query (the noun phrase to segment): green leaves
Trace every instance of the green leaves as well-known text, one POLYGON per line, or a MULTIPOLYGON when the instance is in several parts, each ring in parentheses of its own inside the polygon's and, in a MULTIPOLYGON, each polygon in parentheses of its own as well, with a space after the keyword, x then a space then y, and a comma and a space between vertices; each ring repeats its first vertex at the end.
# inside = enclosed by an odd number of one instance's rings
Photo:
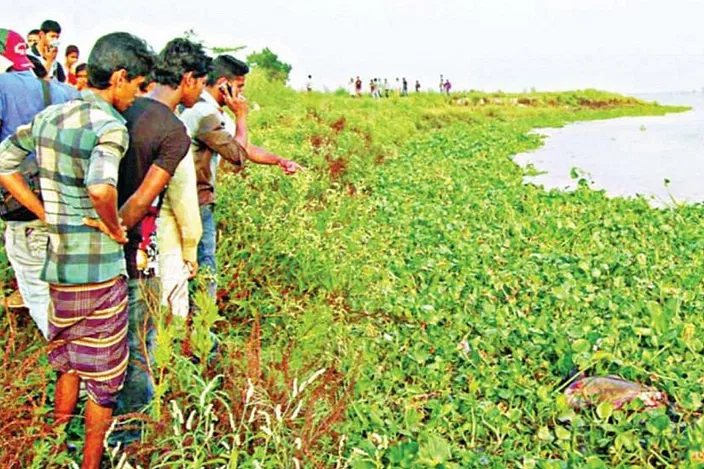
POLYGON ((428 467, 437 467, 449 461, 452 456, 451 448, 448 442, 443 438, 437 435, 430 435, 425 442, 420 445, 418 462, 428 467))
MULTIPOLYGON (((195 439, 157 434, 147 445, 158 457, 172 450, 194 465, 222 458, 235 467, 294 468, 293 457, 304 457, 301 467, 406 468, 433 467, 646 467, 663 464, 652 453, 662 454, 669 465, 681 464, 691 448, 704 443, 704 433, 691 421, 701 412, 702 334, 704 327, 704 213, 699 206, 654 211, 644 200, 610 199, 585 187, 568 194, 522 184, 525 171, 513 163, 512 155, 538 147, 541 139, 528 131, 578 120, 661 113, 667 109, 592 90, 567 93, 530 93, 530 106, 510 105, 512 97, 468 93, 469 105, 460 107, 437 95, 375 101, 313 93, 302 96, 255 71, 247 81, 248 98, 262 107, 249 118, 251 141, 307 166, 307 171, 287 178, 275 167, 248 165, 243 175, 219 171, 217 198, 219 304, 198 296, 190 342, 201 365, 195 366, 166 347, 172 338, 165 334, 157 351, 159 365, 166 370, 160 397, 184 404, 184 433, 192 410, 195 439), (591 411, 569 410, 560 390, 569 376, 581 371, 593 375, 617 374, 665 390, 679 407, 679 422, 634 407, 616 411, 604 402, 591 411), (294 423, 284 418, 277 428, 277 405, 290 400, 296 375, 301 379, 322 368, 335 371, 306 388, 320 400, 302 405, 294 423), (259 378, 270 387, 264 397, 259 387, 244 411, 242 402, 250 388, 232 388, 232 381, 259 378), (211 328, 216 330, 224 351, 211 361, 211 328), (199 397, 215 407, 208 422, 199 397), (261 326, 260 336, 252 340, 253 317, 261 326), (296 437, 312 441, 305 451, 297 446, 296 437), (323 384, 334 375, 342 385, 323 384), (208 438, 211 422, 219 439, 208 438), (231 428, 227 408, 237 417, 231 428)), ((33 389, 49 369, 43 361, 18 395, 13 375, 0 407, 38 401, 33 389)), ((37 341, 27 337, 23 363, 37 350, 37 341)), ((298 403, 280 408, 279 415, 293 415, 298 403)), ((188 465, 174 458, 161 464, 188 465)), ((34 428, 41 435, 44 420, 34 428)), ((586 177, 575 168, 573 177, 586 177)))
POLYGON ((613 404, 608 401, 604 401, 597 405, 596 412, 598 417, 603 420, 607 420, 611 417, 613 410, 613 404))

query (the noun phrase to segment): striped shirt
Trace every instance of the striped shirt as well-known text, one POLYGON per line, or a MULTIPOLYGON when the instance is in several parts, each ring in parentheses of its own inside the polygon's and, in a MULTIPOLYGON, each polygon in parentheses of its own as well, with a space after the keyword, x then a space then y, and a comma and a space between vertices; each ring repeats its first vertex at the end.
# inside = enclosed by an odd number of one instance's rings
POLYGON ((103 282, 126 273, 123 247, 98 230, 84 225, 83 217, 99 219, 88 194, 88 186, 98 184, 117 185, 119 163, 128 146, 128 134, 123 117, 108 103, 92 92, 84 90, 80 99, 49 107, 35 117, 31 123, 19 127, 16 132, 0 144, 0 175, 18 172, 21 164, 30 152, 36 153, 40 169, 40 182, 49 233, 47 259, 42 272, 42 279, 53 284, 85 284, 103 282))

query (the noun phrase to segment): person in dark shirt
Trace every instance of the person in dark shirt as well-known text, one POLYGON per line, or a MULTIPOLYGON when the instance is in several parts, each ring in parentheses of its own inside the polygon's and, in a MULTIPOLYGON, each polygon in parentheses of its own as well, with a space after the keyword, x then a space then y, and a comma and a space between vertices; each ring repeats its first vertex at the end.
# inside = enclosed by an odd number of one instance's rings
MULTIPOLYGON (((177 106, 191 107, 197 102, 203 90, 212 61, 201 46, 181 37, 169 42, 159 55, 152 76, 156 86, 149 94, 137 100, 124 114, 130 138, 129 148, 120 165, 118 183, 118 204, 123 222, 128 231, 128 243, 124 246, 128 273, 129 307, 129 328, 130 360, 124 387, 118 398, 115 416, 143 411, 153 397, 152 379, 146 371, 153 347, 155 331, 149 313, 159 308, 160 296, 157 276, 156 241, 156 219, 164 190, 182 159, 189 153, 190 141, 185 125, 173 114, 177 106)), ((119 430, 111 435, 111 443, 129 443, 139 438, 140 431, 119 430)))

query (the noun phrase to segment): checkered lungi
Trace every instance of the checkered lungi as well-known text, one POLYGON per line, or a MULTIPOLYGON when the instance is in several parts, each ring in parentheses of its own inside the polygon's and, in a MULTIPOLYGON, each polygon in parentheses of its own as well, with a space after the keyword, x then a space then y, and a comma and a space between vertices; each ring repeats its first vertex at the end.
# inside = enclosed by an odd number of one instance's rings
POLYGON ((50 295, 52 302, 49 313, 49 337, 50 345, 49 360, 53 368, 62 373, 76 373, 85 382, 87 393, 92 400, 102 406, 111 406, 115 404, 118 392, 124 381, 129 355, 127 336, 128 326, 128 292, 126 279, 121 276, 103 283, 83 285, 50 285, 50 295))

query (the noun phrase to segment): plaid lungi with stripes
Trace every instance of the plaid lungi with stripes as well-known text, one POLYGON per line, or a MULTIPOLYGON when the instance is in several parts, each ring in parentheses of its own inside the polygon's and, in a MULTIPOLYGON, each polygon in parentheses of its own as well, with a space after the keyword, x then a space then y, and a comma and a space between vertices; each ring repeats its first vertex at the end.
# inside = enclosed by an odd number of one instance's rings
POLYGON ((50 285, 50 295, 52 302, 49 317, 49 338, 50 344, 49 361, 53 368, 62 373, 76 373, 85 383, 88 394, 93 401, 102 406, 113 406, 117 398, 117 393, 123 384, 129 357, 127 334, 128 328, 128 298, 127 281, 122 275, 107 282, 83 285, 50 285))

